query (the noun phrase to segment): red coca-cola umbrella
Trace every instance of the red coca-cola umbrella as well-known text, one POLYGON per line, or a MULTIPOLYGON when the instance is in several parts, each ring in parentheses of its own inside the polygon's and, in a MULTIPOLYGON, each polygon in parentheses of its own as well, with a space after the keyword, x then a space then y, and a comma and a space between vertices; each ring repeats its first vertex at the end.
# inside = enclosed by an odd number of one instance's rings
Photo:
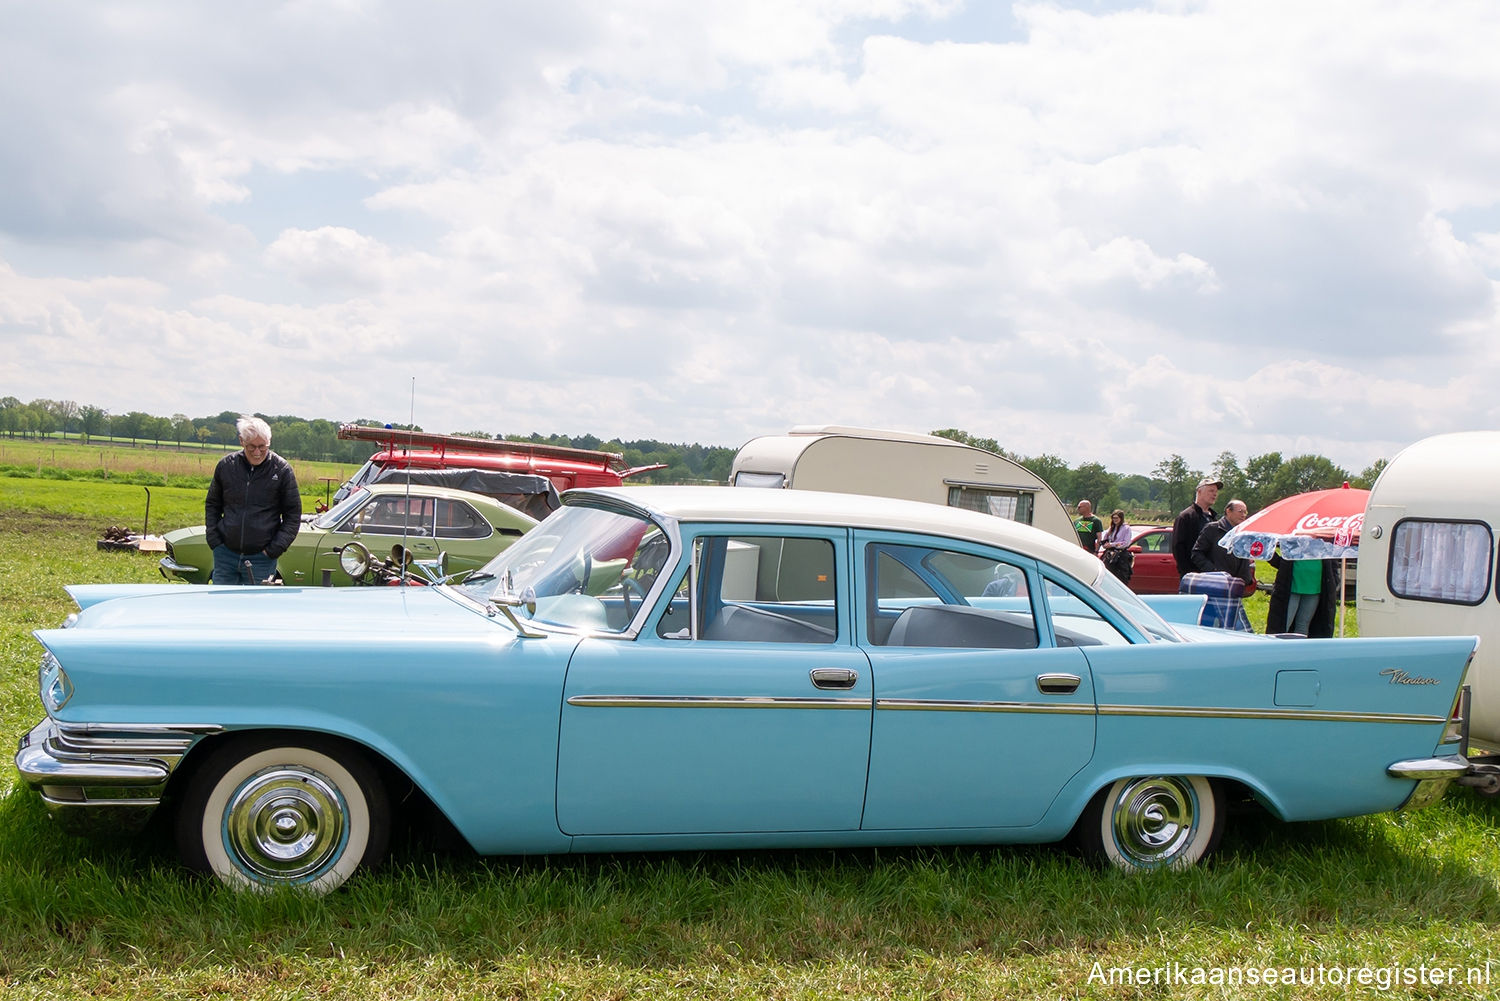
MULTIPOLYGON (((1348 576, 1344 560, 1357 558, 1360 533, 1369 495, 1368 489, 1351 488, 1346 481, 1342 487, 1299 494, 1277 501, 1251 516, 1224 535, 1220 544, 1237 555, 1254 559, 1268 559, 1278 547, 1284 559, 1338 559, 1341 563, 1340 581, 1348 576)), ((1339 635, 1344 635, 1344 607, 1339 602, 1339 635)))
POLYGON ((1340 488, 1308 492, 1279 500, 1251 516, 1224 535, 1221 544, 1239 556, 1266 560, 1278 546, 1285 559, 1340 559, 1357 558, 1360 532, 1369 494, 1369 490, 1352 488, 1346 483, 1340 488))

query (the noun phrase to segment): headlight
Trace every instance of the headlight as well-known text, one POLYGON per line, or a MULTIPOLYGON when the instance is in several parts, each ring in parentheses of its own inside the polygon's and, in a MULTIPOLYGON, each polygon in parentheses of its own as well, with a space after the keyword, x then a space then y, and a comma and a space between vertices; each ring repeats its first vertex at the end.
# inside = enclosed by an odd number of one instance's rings
POLYGON ((44 656, 39 675, 40 697, 49 716, 58 711, 71 699, 74 689, 70 680, 55 657, 49 652, 44 656))

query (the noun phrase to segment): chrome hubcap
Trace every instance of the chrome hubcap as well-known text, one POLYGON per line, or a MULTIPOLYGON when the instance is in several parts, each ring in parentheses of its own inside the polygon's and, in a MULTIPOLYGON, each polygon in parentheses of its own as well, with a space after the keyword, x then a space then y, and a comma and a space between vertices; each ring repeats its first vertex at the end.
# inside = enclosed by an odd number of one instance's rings
POLYGON ((317 873, 339 854, 347 839, 348 807, 334 783, 317 771, 301 766, 278 766, 256 773, 240 786, 226 807, 223 833, 225 846, 238 866, 252 877, 277 881, 296 880, 317 873))
POLYGON ((1155 777, 1132 780, 1117 794, 1112 812, 1112 822, 1115 844, 1125 858, 1136 865, 1149 868, 1171 862, 1191 841, 1195 831, 1197 797, 1190 783, 1174 777, 1155 777))

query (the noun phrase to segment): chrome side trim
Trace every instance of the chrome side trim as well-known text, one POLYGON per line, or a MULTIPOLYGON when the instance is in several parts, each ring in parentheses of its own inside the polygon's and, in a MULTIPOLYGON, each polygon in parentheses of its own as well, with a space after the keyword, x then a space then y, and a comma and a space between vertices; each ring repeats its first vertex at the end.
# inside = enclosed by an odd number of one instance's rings
POLYGON ((868 710, 872 707, 870 698, 831 698, 744 696, 642 696, 620 695, 580 695, 567 698, 567 704, 578 707, 674 708, 803 709, 868 710))
POLYGON ((905 711, 1020 713, 1095 715, 1095 707, 1092 702, 1074 703, 1055 703, 1000 701, 916 699, 879 699, 876 703, 876 709, 905 711))
POLYGON ((1099 715, 1123 716, 1295 720, 1429 725, 1447 722, 1447 717, 1411 714, 1341 711, 1318 711, 1275 708, 1271 709, 1214 707, 1127 705, 1099 705, 1099 715))
MULTIPOLYGON (((1430 725, 1447 722, 1445 717, 1411 714, 1218 707, 1103 705, 1096 707, 1091 701, 1074 703, 890 698, 873 700, 873 709, 895 711, 1021 713, 1145 717, 1279 720, 1430 725)), ((872 704, 869 698, 815 698, 752 696, 577 695, 567 698, 567 704, 578 707, 844 709, 868 710, 872 704)))

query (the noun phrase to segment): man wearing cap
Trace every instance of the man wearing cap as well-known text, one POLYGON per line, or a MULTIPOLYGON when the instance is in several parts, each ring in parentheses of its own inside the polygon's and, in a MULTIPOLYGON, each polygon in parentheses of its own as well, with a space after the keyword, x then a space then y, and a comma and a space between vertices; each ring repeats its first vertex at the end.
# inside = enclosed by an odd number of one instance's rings
POLYGON ((1180 576, 1194 571, 1191 555, 1195 544, 1205 525, 1219 517, 1213 506, 1223 482, 1206 478, 1197 485, 1194 501, 1179 514, 1173 524, 1172 550, 1177 571, 1180 576))

